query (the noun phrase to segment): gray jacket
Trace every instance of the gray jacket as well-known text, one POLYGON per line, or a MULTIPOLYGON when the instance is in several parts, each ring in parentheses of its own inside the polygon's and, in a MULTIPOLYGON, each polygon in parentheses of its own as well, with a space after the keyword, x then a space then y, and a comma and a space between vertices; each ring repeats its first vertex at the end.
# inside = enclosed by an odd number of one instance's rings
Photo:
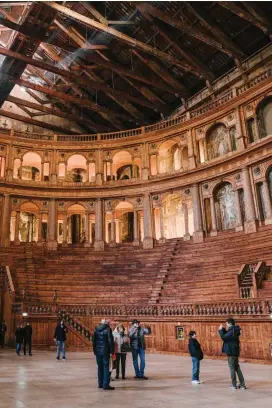
POLYGON ((142 328, 140 325, 138 328, 132 327, 129 330, 128 337, 129 335, 131 347, 133 350, 137 350, 139 347, 139 346, 143 348, 144 349, 146 348, 145 337, 143 336, 151 334, 151 329, 150 327, 146 328, 142 328))

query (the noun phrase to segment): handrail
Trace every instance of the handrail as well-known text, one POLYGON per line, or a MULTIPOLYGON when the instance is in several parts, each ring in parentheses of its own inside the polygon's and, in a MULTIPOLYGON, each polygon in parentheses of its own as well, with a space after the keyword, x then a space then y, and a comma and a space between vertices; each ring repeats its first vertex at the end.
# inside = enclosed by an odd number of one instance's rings
POLYGON ((257 85, 261 82, 272 76, 272 67, 268 67, 263 71, 256 75, 247 82, 239 87, 235 87, 225 94, 197 109, 193 110, 189 109, 180 115, 154 124, 133 129, 125 130, 117 132, 100 133, 96 134, 81 135, 63 135, 41 134, 15 131, 11 128, 10 135, 18 138, 55 141, 78 142, 86 141, 87 142, 93 142, 119 139, 143 135, 147 133, 170 128, 190 120, 204 114, 209 111, 217 107, 225 104, 237 96, 245 92, 249 89, 257 85))
POLYGON ((1 268, 1 272, 4 274, 7 284, 9 294, 12 302, 14 302, 16 296, 13 282, 9 267, 10 266, 2 266, 1 268))
POLYGON ((168 304, 146 305, 147 306, 115 305, 53 305, 49 304, 41 305, 35 305, 27 304, 26 311, 30 314, 38 314, 55 315, 64 310, 69 314, 80 316, 144 316, 148 317, 153 316, 163 317, 172 316, 229 316, 227 315, 249 316, 258 315, 267 316, 272 313, 272 299, 235 299, 232 301, 187 303, 170 305, 168 304))

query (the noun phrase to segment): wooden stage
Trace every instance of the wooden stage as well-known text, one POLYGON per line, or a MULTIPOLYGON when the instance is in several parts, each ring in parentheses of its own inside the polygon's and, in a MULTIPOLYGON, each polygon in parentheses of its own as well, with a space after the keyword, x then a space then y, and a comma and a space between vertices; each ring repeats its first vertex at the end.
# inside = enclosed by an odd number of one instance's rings
POLYGON ((73 352, 67 352, 67 362, 56 361, 54 352, 33 350, 33 357, 16 356, 15 350, 0 350, 0 385, 1 391, 0 408, 49 408, 53 407, 64 408, 105 408, 109 406, 113 408, 127 407, 134 408, 148 408, 152 407, 177 408, 183 407, 198 408, 218 407, 223 408, 252 408, 257 406, 263 408, 270 408, 272 396, 271 386, 272 382, 272 366, 247 363, 241 365, 249 389, 245 391, 240 390, 234 391, 229 388, 230 381, 227 361, 203 359, 201 369, 201 379, 206 383, 193 386, 190 381, 191 369, 191 360, 187 357, 148 354, 147 359, 146 374, 150 380, 144 381, 133 380, 132 356, 128 356, 127 372, 128 380, 117 380, 112 383, 116 388, 115 392, 104 391, 97 388, 96 365, 93 353, 73 352))

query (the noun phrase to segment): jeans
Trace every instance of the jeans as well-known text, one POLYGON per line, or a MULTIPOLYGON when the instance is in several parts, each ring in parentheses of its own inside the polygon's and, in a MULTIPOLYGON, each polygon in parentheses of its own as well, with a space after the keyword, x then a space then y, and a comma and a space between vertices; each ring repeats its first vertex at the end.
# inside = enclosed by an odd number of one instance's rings
POLYGON ((25 339, 24 342, 24 353, 26 356, 26 350, 28 344, 28 351, 30 356, 31 354, 32 344, 32 340, 30 339, 25 339))
POLYGON ((57 341, 57 358, 60 358, 60 349, 62 349, 62 358, 65 359, 65 341, 57 341))
POLYGON ((4 348, 5 342, 5 333, 1 333, 0 336, 0 344, 2 348, 4 348))
POLYGON ((194 357, 192 357, 192 381, 199 381, 200 364, 200 360, 198 358, 194 357))
POLYGON ((119 377, 120 369, 120 363, 121 361, 121 366, 122 378, 125 378, 126 359, 126 353, 116 353, 116 377, 119 377))
POLYGON ((134 367, 136 377, 142 377, 144 376, 145 362, 145 351, 143 348, 139 348, 135 350, 132 350, 133 365, 134 367), (140 368, 139 370, 138 359, 138 355, 140 359, 140 368))
POLYGON ((96 358, 98 369, 98 383, 99 387, 103 387, 104 389, 109 387, 110 380, 109 367, 109 357, 99 356, 97 354, 96 358))
POLYGON ((19 356, 21 349, 21 343, 16 343, 16 352, 19 356))
POLYGON ((242 372, 240 368, 239 361, 239 357, 231 356, 227 356, 228 360, 228 363, 230 370, 232 385, 235 386, 237 385, 236 373, 237 373, 240 383, 241 386, 245 386, 245 381, 242 372))

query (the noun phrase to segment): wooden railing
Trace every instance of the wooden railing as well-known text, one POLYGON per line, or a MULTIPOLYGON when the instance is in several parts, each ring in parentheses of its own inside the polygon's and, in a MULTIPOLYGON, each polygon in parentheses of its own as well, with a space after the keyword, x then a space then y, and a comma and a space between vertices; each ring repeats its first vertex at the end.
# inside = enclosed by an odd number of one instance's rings
POLYGON ((10 266, 2 266, 1 268, 1 272, 4 276, 7 286, 8 291, 10 296, 11 301, 14 302, 15 302, 15 298, 16 296, 13 282, 9 267, 10 266))
POLYGON ((128 316, 145 317, 192 316, 227 316, 231 315, 246 316, 251 316, 258 315, 267 316, 272 313, 272 299, 237 299, 229 302, 201 302, 193 304, 191 303, 171 305, 166 305, 162 304, 158 305, 138 306, 116 306, 106 305, 102 306, 92 305, 25 305, 24 308, 29 314, 48 315, 57 315, 64 312, 69 316, 128 316))
POLYGON ((150 125, 138 128, 116 132, 102 133, 87 135, 59 135, 41 134, 26 132, 20 132, 12 130, 10 131, 10 135, 23 139, 29 139, 68 142, 80 142, 84 141, 89 142, 93 142, 110 140, 114 140, 144 135, 144 134, 170 128, 206 113, 211 110, 227 103, 232 99, 241 94, 272 76, 272 67, 267 67, 266 69, 252 78, 246 83, 239 87, 235 87, 225 94, 220 96, 215 100, 205 105, 194 110, 188 110, 181 115, 173 118, 150 125))
POLYGON ((256 263, 246 264, 243 265, 237 275, 237 284, 238 294, 242 299, 257 298, 258 296, 258 289, 259 289, 267 271, 267 267, 266 262, 260 261, 256 263))
POLYGON ((78 333, 89 346, 91 341, 92 343, 92 335, 90 329, 86 327, 83 323, 78 320, 73 316, 65 309, 61 310, 58 310, 58 315, 77 335, 78 333))

